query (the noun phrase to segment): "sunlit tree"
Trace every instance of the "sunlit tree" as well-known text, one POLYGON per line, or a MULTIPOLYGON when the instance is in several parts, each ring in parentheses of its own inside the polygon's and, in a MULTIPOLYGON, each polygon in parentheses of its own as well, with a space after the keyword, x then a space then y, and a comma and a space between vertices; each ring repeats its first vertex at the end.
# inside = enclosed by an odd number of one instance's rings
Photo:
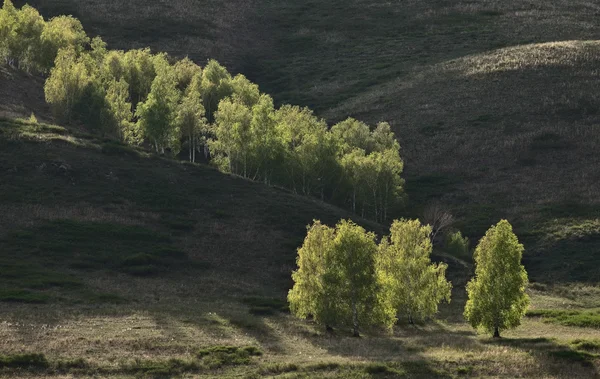
POLYGON ((445 279, 446 263, 432 264, 430 257, 432 250, 432 245, 429 238, 430 226, 424 226, 417 220, 395 220, 390 229, 390 236, 383 239, 379 246, 378 265, 381 270, 385 289, 390 298, 399 318, 404 319, 411 323, 431 317, 437 313, 439 303, 443 300, 450 302, 451 291, 452 285, 445 279))
POLYGON ((497 224, 491 227, 480 241, 474 253, 475 269, 475 277, 466 285, 469 298, 465 307, 464 316, 474 328, 481 328, 499 338, 501 331, 518 326, 526 312, 529 302, 529 298, 525 291, 528 281, 527 273, 521 261, 524 248, 513 231, 511 224, 506 220, 502 220, 497 224))

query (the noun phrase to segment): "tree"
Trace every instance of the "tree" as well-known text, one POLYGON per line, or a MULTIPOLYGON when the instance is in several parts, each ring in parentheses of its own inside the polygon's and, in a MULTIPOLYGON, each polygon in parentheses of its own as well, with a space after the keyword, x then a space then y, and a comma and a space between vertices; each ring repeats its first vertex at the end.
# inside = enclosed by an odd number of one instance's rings
POLYGON ((430 259, 432 247, 429 237, 430 227, 421 225, 420 220, 395 220, 390 229, 390 237, 385 237, 379 245, 378 266, 381 271, 387 294, 390 298, 399 318, 403 317, 410 323, 430 317, 437 313, 439 303, 443 300, 450 302, 452 284, 445 279, 445 272, 448 266, 444 263, 433 264, 430 259))
POLYGON ((445 239, 444 250, 451 255, 457 258, 464 259, 470 259, 469 252, 469 240, 465 235, 464 237, 460 231, 455 231, 446 235, 445 239))
POLYGON ((511 224, 506 220, 502 220, 497 224, 491 227, 480 241, 474 253, 475 269, 475 276, 467 285, 468 299, 464 313, 465 317, 474 328, 479 327, 499 338, 501 331, 518 326, 529 305, 529 298, 525 291, 528 281, 527 273, 521 262, 522 255, 524 248, 513 231, 511 224))
POLYGON ((432 229, 431 231, 430 238, 434 245, 437 241, 437 237, 445 230, 454 224, 455 220, 451 213, 442 207, 441 203, 435 202, 426 207, 423 213, 423 217, 424 221, 430 225, 432 229))
POLYGON ((182 92, 186 91, 192 82, 195 77, 202 74, 202 70, 200 67, 187 57, 176 62, 173 67, 177 78, 177 88, 182 92))
POLYGON ((219 64, 216 60, 210 60, 204 69, 203 73, 202 88, 203 99, 207 120, 212 124, 215 120, 215 114, 218 109, 219 103, 228 96, 232 95, 233 91, 231 85, 231 76, 227 69, 219 64))
POLYGON ((201 72, 197 72, 191 81, 183 98, 177 109, 176 123, 181 131, 182 135, 188 138, 189 158, 190 162, 195 162, 196 158, 196 145, 202 133, 206 128, 205 110, 202 102, 201 85, 201 72))
POLYGON ((274 173, 278 168, 283 152, 283 147, 282 140, 276 125, 274 104, 271 97, 263 94, 252 108, 252 118, 250 123, 249 138, 249 153, 251 161, 250 165, 252 174, 251 178, 254 180, 262 180, 266 183, 270 183, 274 173))
POLYGON ((362 122, 352 118, 348 118, 348 119, 337 124, 332 127, 331 131, 334 135, 341 143, 343 152, 347 153, 357 148, 364 150, 367 155, 372 151, 373 151, 374 145, 372 136, 368 125, 362 122))
POLYGON ((276 112, 277 127, 284 145, 284 170, 286 177, 280 181, 297 193, 301 193, 305 195, 321 195, 322 200, 326 189, 333 193, 339 169, 337 159, 337 146, 324 121, 317 118, 310 109, 296 106, 284 105, 276 112))
POLYGON ((40 38, 45 27, 45 22, 43 18, 36 9, 28 5, 24 5, 16 14, 16 22, 14 25, 14 32, 13 37, 9 41, 9 50, 12 59, 16 60, 16 64, 18 68, 31 72, 41 70, 39 63, 40 38))
POLYGON ((113 80, 117 81, 124 80, 128 85, 128 93, 130 92, 131 84, 126 80, 131 80, 130 68, 125 61, 125 54, 123 51, 111 50, 106 52, 100 65, 101 74, 105 81, 109 81, 113 80))
POLYGON ((363 213, 364 215, 365 199, 365 185, 364 185, 367 172, 365 171, 367 158, 364 149, 356 148, 341 157, 340 162, 343 172, 344 178, 350 189, 351 205, 351 209, 355 214, 357 211, 357 204, 362 204, 363 213))
POLYGON ((112 117, 112 126, 121 140, 123 141, 135 143, 140 141, 139 134, 134 126, 132 122, 133 114, 131 110, 131 104, 128 100, 129 96, 128 86, 127 82, 123 79, 118 80, 112 79, 107 84, 105 99, 110 113, 112 117))
POLYGON ((391 328, 394 321, 393 309, 382 294, 380 280, 375 263, 375 254, 377 250, 374 233, 368 233, 361 227, 350 221, 342 220, 337 225, 334 231, 317 222, 311 227, 298 256, 299 270, 293 274, 295 284, 288 297, 292 312, 303 319, 312 314, 317 322, 327 325, 350 326, 354 336, 359 336, 360 328, 381 325, 391 328))
POLYGON ((91 41, 86 34, 80 21, 72 16, 59 16, 53 18, 47 22, 41 34, 41 42, 42 50, 39 63, 43 70, 49 70, 54 62, 59 50, 70 47, 78 54, 84 51, 85 46, 91 41))
POLYGON ((16 39, 17 10, 14 6, 11 0, 4 0, 3 6, 0 10, 0 57, 8 64, 12 58, 11 46, 15 45, 13 41, 16 39))
POLYGON ((92 79, 85 63, 77 54, 73 48, 60 49, 56 59, 55 66, 51 71, 50 75, 45 84, 44 90, 47 103, 51 106, 53 112, 57 118, 64 120, 68 122, 72 119, 74 109, 86 90, 92 79))
POLYGON ((155 147, 156 151, 164 153, 166 148, 170 148, 175 155, 179 151, 180 137, 180 132, 175 121, 178 102, 179 102, 180 94, 176 87, 177 85, 177 79, 172 66, 170 66, 165 55, 159 55, 154 58, 154 63, 156 71, 156 76, 152 82, 151 89, 146 101, 138 105, 136 112, 138 119, 138 126, 144 137, 150 141, 155 147))
POLYGON ((323 275, 325 271, 326 256, 332 255, 333 243, 335 235, 335 230, 315 220, 312 225, 307 226, 307 234, 304 240, 302 247, 298 249, 297 262, 298 269, 291 274, 294 284, 288 295, 288 300, 291 312, 298 317, 305 319, 312 317, 318 322, 330 326, 335 320, 331 312, 335 299, 325 296, 326 292, 323 283, 323 275))
POLYGON ((259 102, 261 96, 258 85, 251 82, 242 74, 237 74, 230 83, 231 87, 232 95, 236 100, 249 107, 253 107, 255 105, 259 102))
MULTIPOLYGON (((127 51, 124 55, 121 62, 125 79, 129 85, 130 99, 134 110, 137 109, 138 104, 146 100, 152 88, 153 82, 157 74, 155 67, 155 58, 151 53, 149 48, 144 49, 127 51)), ((120 79, 116 77, 114 79, 120 79)))
POLYGON ((213 162, 224 171, 247 177, 248 173, 250 130, 250 125, 252 121, 252 114, 251 109, 244 105, 229 98, 226 98, 219 103, 218 110, 215 115, 215 123, 213 128, 214 138, 209 141, 209 145, 213 156, 213 162))

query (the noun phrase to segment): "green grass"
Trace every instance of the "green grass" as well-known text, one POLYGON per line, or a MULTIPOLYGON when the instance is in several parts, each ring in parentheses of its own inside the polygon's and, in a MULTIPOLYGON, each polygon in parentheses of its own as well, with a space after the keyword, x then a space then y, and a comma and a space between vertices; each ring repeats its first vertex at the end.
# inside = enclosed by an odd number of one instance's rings
POLYGON ((535 310, 531 310, 527 312, 527 317, 541 317, 544 322, 560 324, 560 325, 577 327, 600 328, 600 309, 590 310, 557 310, 537 309, 535 310))

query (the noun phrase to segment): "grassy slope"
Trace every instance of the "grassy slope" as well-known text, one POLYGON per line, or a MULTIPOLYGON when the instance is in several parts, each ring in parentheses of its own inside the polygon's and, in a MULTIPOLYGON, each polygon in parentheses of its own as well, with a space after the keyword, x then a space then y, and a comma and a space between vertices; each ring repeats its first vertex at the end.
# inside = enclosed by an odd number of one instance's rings
POLYGON ((600 108, 595 91, 597 84, 596 68, 600 45, 596 40, 600 28, 594 19, 599 7, 591 1, 528 2, 512 1, 389 1, 358 0, 346 1, 187 1, 155 2, 151 7, 139 0, 127 2, 108 0, 96 2, 30 1, 47 16, 69 12, 80 18, 91 34, 101 33, 114 48, 149 46, 180 56, 188 55, 201 62, 212 56, 221 60, 236 72, 244 72, 278 101, 309 105, 331 121, 353 115, 369 121, 390 120, 400 138, 406 163, 407 189, 416 208, 439 198, 460 217, 469 236, 477 237, 501 217, 509 218, 527 243, 529 267, 536 280, 558 281, 598 281, 598 274, 588 263, 598 258, 599 244, 597 220, 600 209, 596 188, 599 161, 597 153, 600 108), (567 224, 565 233, 555 231, 567 224))
MULTIPOLYGON (((114 375, 155 377, 184 374, 205 376, 260 377, 264 376, 360 378, 385 377, 446 378, 469 376, 591 377, 598 374, 600 331, 569 326, 570 320, 598 323, 599 292, 596 287, 550 287, 538 285, 531 292, 538 312, 500 343, 478 336, 461 318, 467 272, 451 262, 450 274, 455 287, 452 305, 442 307, 439 322, 417 327, 397 327, 392 335, 376 333, 357 340, 339 330, 333 338, 311 323, 298 321, 285 313, 285 296, 294 262, 294 251, 303 238, 305 224, 316 216, 331 224, 347 214, 337 208, 224 174, 207 167, 175 162, 55 126, 0 120, 0 337, 0 376, 114 375), (543 317, 555 315, 542 310, 566 307, 575 310, 548 324, 543 317), (256 357, 241 348, 251 345, 263 353, 256 357), (18 355, 25 353, 42 353, 44 357, 18 355)), ((366 225, 380 232, 379 225, 366 225)))

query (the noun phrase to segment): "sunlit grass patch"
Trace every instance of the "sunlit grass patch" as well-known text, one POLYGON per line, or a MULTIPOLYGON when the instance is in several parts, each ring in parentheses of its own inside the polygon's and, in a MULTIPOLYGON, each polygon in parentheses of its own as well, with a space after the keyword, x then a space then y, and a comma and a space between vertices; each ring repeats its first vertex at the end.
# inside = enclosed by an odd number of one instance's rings
POLYGON ((553 310, 541 309, 529 310, 527 313, 527 317, 541 317, 544 322, 560 324, 560 325, 577 327, 600 328, 600 309, 586 310, 563 310, 557 309, 553 310))

